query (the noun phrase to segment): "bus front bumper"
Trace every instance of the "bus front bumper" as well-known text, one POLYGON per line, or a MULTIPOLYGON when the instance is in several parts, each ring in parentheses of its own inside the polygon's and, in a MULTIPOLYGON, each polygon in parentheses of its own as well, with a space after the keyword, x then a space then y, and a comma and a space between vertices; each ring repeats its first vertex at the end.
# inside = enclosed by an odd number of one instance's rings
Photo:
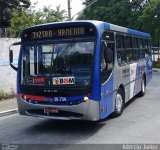
POLYGON ((88 102, 83 102, 77 105, 66 106, 56 105, 51 105, 37 104, 33 104, 28 102, 21 97, 18 97, 17 100, 18 106, 18 110, 20 115, 34 116, 34 117, 50 119, 63 120, 83 120, 96 121, 100 119, 99 110, 99 102, 91 100, 86 101, 88 102), (59 112, 50 113, 46 113, 44 110, 47 109, 51 109, 56 110, 59 112))

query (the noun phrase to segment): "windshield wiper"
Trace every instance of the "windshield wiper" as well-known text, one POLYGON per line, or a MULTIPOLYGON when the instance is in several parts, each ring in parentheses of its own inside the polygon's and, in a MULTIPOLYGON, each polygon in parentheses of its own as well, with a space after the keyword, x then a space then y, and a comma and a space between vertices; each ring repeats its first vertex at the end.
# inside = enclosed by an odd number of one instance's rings
POLYGON ((59 55, 59 57, 61 57, 65 56, 66 53, 75 45, 75 41, 71 42, 73 43, 69 43, 59 55))

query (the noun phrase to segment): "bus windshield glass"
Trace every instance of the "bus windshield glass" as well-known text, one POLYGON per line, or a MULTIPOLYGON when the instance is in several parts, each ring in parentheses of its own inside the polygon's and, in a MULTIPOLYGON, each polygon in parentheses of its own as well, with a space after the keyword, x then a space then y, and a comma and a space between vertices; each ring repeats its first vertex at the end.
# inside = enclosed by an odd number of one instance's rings
POLYGON ((91 75, 93 62, 93 58, 94 48, 95 42, 93 41, 68 41, 70 42, 60 43, 29 45, 27 45, 22 47, 22 51, 21 72, 21 85, 32 86, 86 86, 90 86, 91 82, 91 75))

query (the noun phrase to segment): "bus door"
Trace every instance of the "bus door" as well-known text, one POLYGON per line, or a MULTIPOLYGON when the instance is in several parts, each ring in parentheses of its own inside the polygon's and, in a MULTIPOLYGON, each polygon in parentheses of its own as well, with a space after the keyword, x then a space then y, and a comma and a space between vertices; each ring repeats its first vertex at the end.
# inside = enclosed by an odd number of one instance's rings
POLYGON ((113 75, 114 57, 114 33, 110 33, 106 32, 105 34, 105 38, 109 38, 106 40, 106 39, 101 42, 101 59, 100 57, 101 62, 100 67, 101 85, 101 93, 100 110, 100 118, 103 119, 107 117, 107 116, 113 112, 113 80, 113 75))

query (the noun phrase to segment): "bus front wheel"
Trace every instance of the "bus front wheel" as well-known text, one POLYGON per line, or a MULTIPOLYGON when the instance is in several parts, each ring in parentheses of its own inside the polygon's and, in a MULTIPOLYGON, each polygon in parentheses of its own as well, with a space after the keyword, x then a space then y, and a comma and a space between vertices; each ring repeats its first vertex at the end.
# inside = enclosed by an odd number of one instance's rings
POLYGON ((112 115, 114 117, 119 117, 122 113, 124 109, 125 102, 124 97, 124 93, 122 89, 120 88, 116 94, 115 103, 115 109, 112 115))

